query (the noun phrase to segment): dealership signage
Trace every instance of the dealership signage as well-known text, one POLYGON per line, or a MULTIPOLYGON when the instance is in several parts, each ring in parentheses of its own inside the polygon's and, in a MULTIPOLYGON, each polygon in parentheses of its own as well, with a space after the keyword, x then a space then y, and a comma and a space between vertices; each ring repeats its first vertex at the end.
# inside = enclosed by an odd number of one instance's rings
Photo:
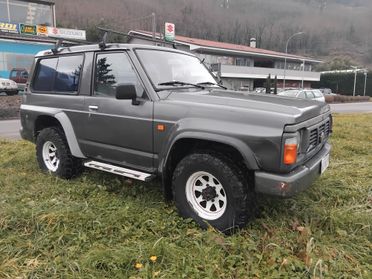
POLYGON ((171 42, 173 42, 175 39, 175 25, 172 23, 167 23, 166 21, 165 26, 165 40, 171 42))
POLYGON ((19 32, 19 28, 18 24, 4 22, 0 22, 0 31, 10 33, 14 33, 18 34, 19 32))
POLYGON ((31 25, 22 23, 18 24, 5 22, 0 22, 0 32, 19 34, 26 35, 31 35, 46 36, 67 39, 86 40, 86 31, 84 30, 70 29, 64 28, 48 27, 44 25, 31 25))
POLYGON ((19 24, 19 26, 20 34, 33 35, 37 35, 37 26, 35 25, 19 24))
POLYGON ((48 33, 47 26, 39 25, 37 25, 37 35, 42 36, 48 36, 48 33))
POLYGON ((86 31, 84 30, 71 29, 61 28, 51 27, 47 27, 48 35, 48 36, 61 38, 70 39, 82 40, 86 40, 86 31))

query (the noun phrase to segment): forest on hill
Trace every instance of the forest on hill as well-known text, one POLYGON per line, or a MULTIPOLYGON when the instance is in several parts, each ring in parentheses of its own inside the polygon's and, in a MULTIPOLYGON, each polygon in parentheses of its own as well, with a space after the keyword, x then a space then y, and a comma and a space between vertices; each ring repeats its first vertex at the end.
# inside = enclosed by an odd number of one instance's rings
POLYGON ((151 13, 155 12, 158 32, 163 30, 164 22, 172 22, 176 24, 176 33, 180 35, 248 45, 251 37, 257 38, 258 47, 280 51, 284 51, 287 39, 293 34, 300 31, 306 33, 291 41, 289 48, 290 53, 312 56, 329 62, 323 65, 324 69, 341 68, 346 68, 352 65, 372 67, 372 1, 368 0, 221 0, 103 0, 56 0, 57 23, 61 26, 87 29, 90 37, 96 36, 95 26, 102 25, 126 32, 132 29, 151 30, 151 13))

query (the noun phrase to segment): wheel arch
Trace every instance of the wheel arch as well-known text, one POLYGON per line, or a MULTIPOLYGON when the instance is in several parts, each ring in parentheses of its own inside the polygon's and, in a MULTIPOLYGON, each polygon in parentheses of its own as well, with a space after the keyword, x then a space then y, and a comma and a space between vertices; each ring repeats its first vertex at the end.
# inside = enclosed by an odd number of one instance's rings
POLYGON ((34 130, 34 137, 36 138, 39 132, 43 129, 50 127, 59 127, 63 131, 65 136, 72 155, 78 158, 85 158, 80 148, 74 131, 71 122, 67 116, 64 112, 59 112, 53 115, 47 114, 40 115, 35 119, 34 130))
POLYGON ((172 200, 172 174, 176 166, 184 157, 193 152, 200 150, 213 151, 230 155, 233 161, 238 163, 240 167, 244 168, 248 173, 258 169, 257 161, 253 153, 247 145, 240 141, 240 140, 224 136, 204 133, 196 135, 192 133, 186 133, 174 139, 168 151, 166 156, 160 165, 160 171, 162 175, 163 189, 166 200, 172 200))

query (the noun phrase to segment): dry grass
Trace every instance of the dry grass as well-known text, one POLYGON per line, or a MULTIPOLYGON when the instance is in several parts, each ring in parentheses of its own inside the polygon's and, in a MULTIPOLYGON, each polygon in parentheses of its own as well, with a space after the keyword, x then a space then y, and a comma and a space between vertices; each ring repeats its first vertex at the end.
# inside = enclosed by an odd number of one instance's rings
POLYGON ((284 200, 263 198, 261 202, 262 214, 244 229, 229 238, 212 231, 202 231, 190 220, 184 220, 178 216, 173 205, 164 203, 159 184, 144 184, 125 180, 119 177, 95 171, 86 171, 83 176, 72 181, 65 181, 40 173, 36 163, 33 145, 22 141, 16 142, 0 141, 0 278, 371 278, 372 262, 372 228, 372 114, 351 116, 339 115, 335 116, 332 159, 330 167, 322 178, 315 183, 312 188, 292 199, 284 200))

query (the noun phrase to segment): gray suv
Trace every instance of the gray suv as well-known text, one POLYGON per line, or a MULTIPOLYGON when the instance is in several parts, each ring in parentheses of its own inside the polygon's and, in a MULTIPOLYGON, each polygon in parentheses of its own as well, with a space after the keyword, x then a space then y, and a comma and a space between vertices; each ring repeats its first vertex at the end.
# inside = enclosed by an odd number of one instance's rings
POLYGON ((173 199, 181 215, 192 218, 203 227, 210 225, 221 231, 228 232, 235 228, 244 226, 253 216, 256 211, 257 193, 286 197, 292 196, 307 188, 319 176, 324 172, 329 163, 330 146, 327 142, 332 130, 332 120, 329 105, 317 102, 270 95, 252 94, 227 90, 221 86, 200 60, 191 54, 173 49, 140 45, 108 44, 70 47, 41 52, 36 55, 21 108, 21 135, 25 139, 36 143, 36 156, 41 170, 69 180, 83 172, 84 166, 144 181, 161 178, 164 194, 167 199, 173 199))

